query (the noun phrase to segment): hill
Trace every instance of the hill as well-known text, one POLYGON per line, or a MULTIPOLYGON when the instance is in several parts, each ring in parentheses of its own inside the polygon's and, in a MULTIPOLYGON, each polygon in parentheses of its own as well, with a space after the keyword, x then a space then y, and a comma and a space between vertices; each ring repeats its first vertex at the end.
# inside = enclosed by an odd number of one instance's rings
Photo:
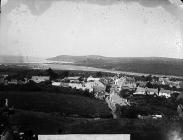
POLYGON ((170 75, 179 76, 183 76, 183 59, 168 58, 158 57, 107 57, 94 55, 80 56, 73 56, 65 55, 62 55, 51 58, 50 58, 46 60, 58 61, 73 62, 73 65, 85 66, 92 67, 107 69, 120 71, 135 72, 140 73, 155 74, 170 75))

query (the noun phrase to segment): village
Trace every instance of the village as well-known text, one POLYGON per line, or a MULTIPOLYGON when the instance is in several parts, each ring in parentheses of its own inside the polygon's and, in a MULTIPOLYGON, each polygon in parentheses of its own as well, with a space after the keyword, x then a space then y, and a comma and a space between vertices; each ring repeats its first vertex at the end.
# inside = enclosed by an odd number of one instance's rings
POLYGON ((32 75, 31 78, 24 77, 19 79, 14 76, 13 78, 7 74, 2 74, 0 77, 0 85, 6 86, 17 85, 22 86, 20 85, 25 85, 31 82, 38 84, 42 83, 47 82, 53 87, 61 87, 70 88, 82 91, 86 91, 97 99, 106 101, 106 102, 111 110, 113 115, 113 118, 117 118, 116 113, 116 104, 123 106, 130 105, 130 101, 128 101, 129 97, 132 98, 134 97, 132 96, 143 95, 145 96, 150 95, 154 97, 163 97, 167 99, 174 96, 178 97, 177 96, 182 93, 183 89, 183 80, 179 79, 179 81, 168 77, 159 77, 150 75, 146 76, 139 76, 139 77, 131 75, 116 74, 113 76, 104 76, 101 72, 97 72, 97 76, 95 75, 93 76, 91 75, 87 77, 83 76, 71 76, 67 75, 61 78, 56 77, 58 76, 53 76, 54 71, 52 69, 48 69, 49 73, 43 76, 37 75, 32 75))
MULTIPOLYGON (((183 89, 183 79, 176 79, 169 77, 164 77, 166 76, 159 77, 151 75, 145 76, 139 76, 119 74, 119 73, 112 75, 106 75, 101 72, 92 73, 91 75, 88 74, 85 76, 79 74, 75 74, 70 76, 67 71, 62 72, 65 76, 60 76, 56 75, 52 69, 48 69, 46 74, 42 75, 37 74, 33 75, 25 76, 9 75, 8 73, 4 73, 0 75, 0 90, 15 90, 19 89, 21 93, 24 90, 28 91, 33 88, 33 85, 37 85, 42 88, 49 87, 55 91, 60 92, 55 89, 62 89, 66 90, 73 89, 73 94, 77 94, 82 92, 81 96, 88 96, 95 99, 106 103, 111 112, 111 115, 114 120, 118 120, 122 117, 129 118, 135 118, 139 120, 160 120, 167 116, 166 112, 168 111, 163 108, 161 109, 158 109, 162 107, 157 104, 163 104, 161 106, 169 106, 166 108, 173 108, 173 113, 169 113, 172 118, 172 114, 176 114, 176 118, 181 119, 183 118, 183 106, 181 102, 176 103, 178 96, 182 95, 183 89), (146 100, 147 103, 150 102, 145 109, 144 106, 140 105, 143 100, 146 100), (153 110, 152 111, 151 104, 155 104, 159 107, 153 110), (133 108, 138 108, 139 106, 141 111, 136 110, 133 108), (20 87, 29 87, 22 90, 20 87), (172 105, 172 101, 175 107, 171 107, 172 105), (164 105, 163 101, 166 104, 171 104, 169 105, 164 105)), ((1 135, 1 139, 5 140, 9 137, 17 137, 17 139, 22 139, 28 135, 31 139, 37 139, 36 135, 32 131, 30 135, 29 132, 24 132, 13 130, 15 131, 11 132, 9 127, 5 120, 4 122, 1 122, 1 127, 2 131, 1 135)), ((5 116, 7 119, 14 111, 14 107, 8 105, 8 98, 2 99, 1 100, 1 116, 5 116)), ((95 121, 103 119, 99 116, 94 118, 95 121)), ((47 92, 47 88, 43 90, 47 92)), ((77 117, 77 115, 73 115, 73 117, 77 117)))

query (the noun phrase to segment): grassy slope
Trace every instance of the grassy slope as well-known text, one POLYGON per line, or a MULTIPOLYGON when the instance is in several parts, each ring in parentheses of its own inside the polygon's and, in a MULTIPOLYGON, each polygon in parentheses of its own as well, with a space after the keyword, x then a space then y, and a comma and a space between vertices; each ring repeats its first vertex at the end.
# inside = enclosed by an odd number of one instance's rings
POLYGON ((168 120, 145 120, 131 119, 125 118, 117 120, 109 119, 104 119, 98 120, 83 118, 70 118, 66 117, 58 116, 54 114, 50 113, 35 112, 29 111, 17 110, 15 114, 10 118, 10 122, 13 124, 17 124, 21 125, 23 130, 28 129, 30 129, 39 134, 57 134, 59 129, 61 129, 63 134, 131 134, 131 136, 132 140, 162 140, 167 139, 166 137, 169 132, 170 131, 174 130, 178 130, 179 128, 183 129, 183 122, 181 121, 175 122, 168 120))
MULTIPOLYGON (((97 120, 90 118, 85 117, 98 117, 97 113, 98 114, 103 116, 110 115, 110 111, 107 106, 104 102, 89 98, 76 95, 59 94, 42 92, 0 92, 0 98, 8 98, 10 106, 13 105, 16 109, 15 114, 11 116, 10 121, 13 124, 19 124, 24 131, 26 128, 30 129, 39 134, 56 134, 60 128, 62 133, 71 134, 79 134, 77 133, 86 134, 105 134, 130 133, 135 140, 156 139, 156 140, 161 139, 164 137, 174 124, 171 120, 145 120, 131 119, 125 118, 117 120, 113 120, 112 118, 97 120), (77 114, 82 118, 72 117, 65 117, 60 114, 54 112, 58 112, 65 113, 66 115, 77 114)), ((178 122, 179 126, 183 126, 183 122, 178 122)))
POLYGON ((13 106, 17 109, 29 110, 34 111, 46 112, 48 113, 53 112, 57 112, 61 114, 70 115, 76 114, 80 116, 87 117, 107 116, 110 116, 110 111, 107 106, 105 102, 90 98, 77 95, 60 94, 43 92, 0 92, 0 98, 8 98, 9 100, 9 106, 13 106))

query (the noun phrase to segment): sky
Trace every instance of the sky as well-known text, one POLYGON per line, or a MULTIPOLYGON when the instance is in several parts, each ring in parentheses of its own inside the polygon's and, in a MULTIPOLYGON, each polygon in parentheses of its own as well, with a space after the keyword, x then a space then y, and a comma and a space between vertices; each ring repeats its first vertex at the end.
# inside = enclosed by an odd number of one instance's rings
POLYGON ((51 57, 59 55, 99 55, 117 57, 160 57, 179 58, 183 59, 183 3, 179 0, 30 0, 1 0, 2 8, 0 20, 0 55, 16 55, 23 56, 46 57, 51 57))

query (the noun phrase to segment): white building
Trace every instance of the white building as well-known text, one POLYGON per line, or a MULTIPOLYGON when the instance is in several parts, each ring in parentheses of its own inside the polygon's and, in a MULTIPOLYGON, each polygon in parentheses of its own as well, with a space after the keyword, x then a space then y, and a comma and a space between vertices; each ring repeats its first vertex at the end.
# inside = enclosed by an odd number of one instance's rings
POLYGON ((90 91, 88 92, 93 92, 93 90, 94 82, 88 82, 84 84, 84 87, 90 91))
POLYGON ((132 94, 136 95, 134 94, 138 95, 136 94, 141 95, 145 95, 146 91, 146 88, 141 87, 137 87, 137 88, 135 92, 135 93, 132 94))
POLYGON ((83 85, 80 83, 69 83, 69 87, 78 89, 82 89, 83 85))
POLYGON ((158 89, 152 88, 146 88, 146 90, 147 94, 151 95, 155 94, 158 95, 158 89))
POLYGON ((17 85, 18 83, 19 82, 15 79, 10 79, 12 80, 8 81, 8 84, 17 85))
POLYGON ((101 79, 99 78, 95 78, 91 76, 87 78, 87 82, 91 82, 98 81, 101 79))
POLYGON ((50 80, 50 76, 32 76, 31 80, 35 82, 36 83, 44 82, 45 81, 49 81, 50 80))
POLYGON ((80 81, 79 82, 80 77, 78 76, 74 76, 76 77, 68 77, 63 79, 66 80, 67 80, 72 83, 79 83, 80 81))
POLYGON ((53 81, 52 84, 52 86, 61 86, 61 82, 59 82, 53 81))
POLYGON ((172 91, 168 90, 161 89, 159 93, 159 96, 165 96, 166 98, 170 98, 172 93, 174 93, 172 91))

